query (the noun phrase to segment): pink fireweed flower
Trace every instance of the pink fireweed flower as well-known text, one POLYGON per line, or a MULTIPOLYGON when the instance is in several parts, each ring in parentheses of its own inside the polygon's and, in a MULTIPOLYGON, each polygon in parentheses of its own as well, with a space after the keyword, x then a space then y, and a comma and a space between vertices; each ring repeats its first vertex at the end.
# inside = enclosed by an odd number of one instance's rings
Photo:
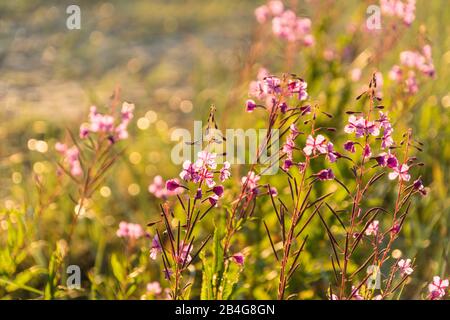
POLYGON ((449 280, 447 279, 443 280, 438 276, 434 276, 433 278, 433 282, 428 285, 428 289, 430 294, 430 299, 433 300, 438 300, 445 296, 447 288, 448 288, 449 284, 449 280))
POLYGON ((83 123, 82 125, 81 123, 79 134, 80 138, 83 139, 87 138, 89 134, 89 124, 83 123))
POLYGON ((68 165, 69 169, 71 175, 76 177, 80 176, 84 173, 83 172, 79 158, 79 151, 77 147, 75 146, 68 148, 67 145, 58 142, 55 146, 56 151, 57 151, 61 154, 63 158, 63 162, 68 165))
POLYGON ((300 133, 298 129, 294 123, 290 125, 290 133, 292 137, 292 139, 295 139, 300 133))
POLYGON ((134 105, 126 102, 124 102, 120 114, 120 118, 117 122, 113 115, 106 114, 102 114, 98 112, 95 106, 90 107, 89 119, 89 123, 81 125, 80 130, 80 138, 84 139, 88 137, 90 133, 103 133, 108 134, 108 139, 112 144, 118 140, 123 140, 128 138, 128 133, 127 128, 130 121, 133 117, 134 105))
POLYGON ((403 72, 400 66, 396 65, 394 65, 391 69, 389 73, 389 77, 393 80, 398 82, 402 79, 403 75, 403 72))
POLYGON ((254 190, 257 188, 257 184, 260 179, 261 178, 252 171, 249 171, 247 175, 248 176, 242 177, 241 181, 242 185, 246 185, 247 189, 254 190))
POLYGON ((298 100, 303 101, 307 99, 308 98, 308 94, 306 90, 307 88, 307 83, 304 81, 300 79, 296 79, 294 80, 290 80, 288 84, 288 89, 291 95, 298 95, 298 100))
POLYGON ((254 100, 250 99, 249 98, 246 102, 246 111, 250 113, 253 112, 257 105, 256 104, 254 100))
POLYGON ((311 20, 307 18, 298 18, 295 13, 291 10, 286 10, 278 16, 272 19, 272 30, 275 35, 280 38, 286 40, 290 42, 300 42, 306 46, 310 46, 314 44, 314 39, 311 34, 311 20))
POLYGON ((398 261, 397 266, 399 267, 400 273, 402 276, 407 275, 411 275, 413 272, 414 271, 412 267, 411 266, 411 259, 405 259, 407 260, 402 259, 398 261))
POLYGON ((355 144, 354 142, 349 140, 350 141, 347 141, 344 145, 344 149, 352 153, 355 153, 356 149, 355 151, 355 144))
POLYGON ((333 171, 330 169, 323 169, 313 176, 316 176, 319 180, 323 181, 327 180, 331 180, 335 178, 333 171))
POLYGON ((312 135, 308 135, 306 142, 306 146, 303 149, 304 153, 308 156, 312 154, 316 154, 316 150, 317 151, 322 154, 323 154, 327 153, 327 146, 325 138, 322 135, 318 135, 315 139, 312 135))
POLYGON ((366 144, 363 151, 363 156, 367 158, 372 156, 372 154, 371 149, 369 144, 366 144))
POLYGON ((410 179, 410 174, 408 173, 409 167, 409 166, 405 164, 402 164, 398 166, 393 168, 394 171, 389 173, 388 177, 389 177, 390 180, 393 180, 397 178, 397 176, 400 180, 405 181, 409 181, 410 179))
POLYGON ((224 192, 224 187, 220 185, 216 186, 212 188, 213 193, 219 197, 223 197, 222 196, 224 192))
POLYGON ((198 182, 200 179, 200 177, 198 173, 198 169, 188 160, 187 160, 183 162, 183 169, 181 173, 179 175, 183 180, 188 181, 198 182))
POLYGON ((328 142, 327 147, 327 155, 326 155, 329 161, 332 163, 336 162, 337 159, 341 157, 341 154, 340 154, 334 150, 334 147, 332 143, 330 142, 328 142))
POLYGON ((394 144, 394 141, 392 137, 393 128, 387 115, 387 112, 386 114, 380 111, 379 116, 380 114, 380 117, 378 121, 380 124, 381 128, 383 128, 382 144, 381 145, 382 148, 388 148, 394 144))
POLYGON ((135 108, 134 104, 129 104, 131 103, 124 102, 122 106, 121 112, 122 118, 122 122, 127 123, 133 118, 133 113, 135 108))
POLYGON ((380 132, 378 123, 371 121, 368 120, 362 117, 360 117, 356 118, 354 115, 350 115, 348 122, 348 124, 344 127, 344 131, 349 134, 354 132, 357 138, 370 135, 377 136, 378 136, 380 132))
POLYGON ((208 197, 208 200, 211 206, 216 207, 218 206, 219 195, 218 197, 215 193, 214 195, 208 197))
POLYGON ((210 153, 207 151, 200 151, 198 154, 198 158, 195 164, 197 168, 206 167, 210 169, 216 169, 217 165, 216 160, 217 154, 215 153, 210 153))
POLYGON ((395 155, 388 153, 382 152, 384 153, 380 153, 377 157, 374 158, 377 162, 379 166, 384 167, 394 168, 398 167, 398 161, 395 155))
POLYGON ((178 252, 175 252, 175 259, 177 263, 182 264, 187 264, 191 262, 192 258, 190 254, 192 252, 193 246, 188 244, 184 244, 183 240, 180 244, 178 252))
POLYGON ((142 228, 139 224, 128 223, 124 221, 123 221, 119 223, 119 228, 116 233, 117 236, 123 238, 127 238, 136 240, 143 236, 145 234, 143 229, 142 228))
POLYGON ((391 79, 404 86, 404 90, 406 93, 413 94, 417 93, 419 89, 419 82, 417 79, 416 72, 418 72, 429 78, 435 78, 435 69, 431 53, 431 45, 425 45, 420 52, 418 51, 404 51, 400 53, 400 62, 401 66, 397 65, 393 66, 389 74, 391 79))
POLYGON ((408 76, 405 81, 406 88, 406 92, 407 92, 410 94, 415 94, 417 93, 419 89, 417 80, 414 71, 409 71, 408 74, 408 76))
POLYGON ((175 179, 171 179, 167 181, 166 182, 166 189, 169 191, 174 191, 181 187, 181 186, 177 180, 175 179))
POLYGON ((266 5, 263 5, 255 9, 255 15, 258 22, 258 23, 262 24, 266 22, 270 18, 274 16, 276 16, 282 13, 284 9, 284 5, 283 5, 282 1, 276 0, 271 0, 273 1, 269 1, 266 5))
POLYGON ((152 240, 152 243, 150 251, 150 257, 152 260, 156 260, 158 254, 162 252, 162 249, 157 233, 152 240))
MULTIPOLYGON (((166 184, 161 176, 160 177, 159 175, 154 177, 153 182, 154 183, 150 184, 148 189, 150 193, 152 193, 155 197, 160 198, 166 198, 170 196, 176 195, 183 192, 183 188, 178 188, 173 191, 169 191, 166 187, 166 184)), ((178 183, 179 182, 177 179, 173 179, 178 183)))
POLYGON ((377 220, 375 220, 366 228, 365 233, 368 236, 372 235, 376 235, 378 234, 379 226, 379 221, 377 220))
POLYGON ((146 287, 147 291, 148 294, 157 295, 161 294, 162 293, 162 289, 160 283, 156 281, 153 282, 149 283, 148 283, 146 287))
POLYGON ((414 190, 419 192, 421 195, 425 196, 427 193, 427 191, 424 186, 420 178, 416 180, 415 180, 413 184, 413 186, 414 190))
POLYGON ((233 255, 231 256, 233 257, 231 257, 235 263, 241 266, 243 266, 245 261, 245 258, 243 254, 241 253, 237 253, 233 255))
POLYGON ((289 159, 292 159, 292 155, 293 151, 295 148, 295 143, 293 139, 292 140, 292 136, 288 136, 285 143, 282 148, 282 152, 283 152, 287 155, 289 159))
POLYGON ((285 170, 289 170, 294 164, 294 163, 291 159, 287 158, 289 159, 285 159, 283 162, 282 168, 285 170))
POLYGON ((229 162, 227 161, 226 160, 223 164, 222 168, 220 170, 220 174, 219 178, 221 182, 223 182, 228 179, 231 175, 231 174, 229 170, 231 166, 229 162))

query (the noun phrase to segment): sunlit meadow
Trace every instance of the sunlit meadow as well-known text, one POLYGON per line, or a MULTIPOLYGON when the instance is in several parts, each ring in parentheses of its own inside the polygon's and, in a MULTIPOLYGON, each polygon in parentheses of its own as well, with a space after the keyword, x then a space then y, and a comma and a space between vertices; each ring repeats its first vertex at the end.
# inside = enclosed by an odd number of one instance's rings
POLYGON ((310 0, 228 1, 78 1, 79 25, 65 2, 20 0, 0 3, 0 299, 215 299, 329 299, 334 300, 449 299, 450 155, 450 93, 449 89, 450 51, 450 12, 446 1, 401 0, 357 1, 310 0), (255 130, 262 133, 252 153, 250 137, 240 161, 230 157, 225 129, 255 130), (176 146, 197 151, 183 161, 173 159, 176 146), (180 128, 192 133, 188 140, 173 139, 180 128), (202 121, 200 139, 194 132, 194 121, 202 121))

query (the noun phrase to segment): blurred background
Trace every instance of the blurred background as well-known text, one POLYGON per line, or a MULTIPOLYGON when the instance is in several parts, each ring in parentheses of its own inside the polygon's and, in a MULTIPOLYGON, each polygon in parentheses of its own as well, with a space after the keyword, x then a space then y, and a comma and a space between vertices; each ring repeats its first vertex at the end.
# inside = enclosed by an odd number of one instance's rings
MULTIPOLYGON (((335 115, 334 125, 339 129, 337 145, 346 142, 342 130, 346 117, 344 111, 355 107, 355 99, 376 69, 382 73, 384 102, 400 133, 410 127, 424 146, 419 158, 427 164, 419 171, 430 191, 427 197, 414 202, 412 213, 395 248, 408 257, 415 257, 418 268, 403 293, 403 298, 419 298, 427 282, 435 275, 449 275, 450 180, 450 92, 449 88, 450 66, 450 13, 447 1, 417 1, 416 19, 411 27, 368 32, 364 30, 367 6, 375 1, 293 1, 297 15, 311 18, 316 45, 311 48, 293 47, 274 37, 254 20, 254 9, 264 1, 213 0, 207 1, 194 0, 76 1, 81 9, 81 30, 68 30, 66 7, 74 2, 17 0, 0 2, 0 239, 11 226, 22 223, 20 219, 10 217, 11 210, 17 210, 16 216, 31 215, 39 208, 46 208, 40 223, 40 237, 31 239, 22 234, 26 257, 18 263, 0 265, 0 276, 13 279, 22 272, 21 286, 0 287, 0 297, 33 297, 33 292, 22 289, 24 285, 39 286, 39 267, 22 274, 32 266, 47 265, 50 248, 61 236, 63 227, 74 208, 69 199, 70 188, 61 186, 55 173, 54 143, 64 139, 67 130, 76 130, 87 115, 91 105, 106 106, 115 87, 121 87, 121 98, 136 105, 135 118, 131 124, 128 148, 92 201, 95 208, 84 216, 77 231, 77 244, 72 255, 90 280, 100 287, 107 281, 108 264, 104 262, 112 251, 121 249, 114 234, 120 220, 145 224, 158 216, 159 200, 148 192, 148 186, 157 174, 165 179, 178 175, 180 168, 170 161, 170 150, 177 143, 170 140, 171 131, 177 128, 193 129, 193 120, 206 120, 211 103, 216 106, 218 123, 223 128, 263 127, 263 118, 243 112, 249 82, 256 78, 259 67, 266 67, 273 73, 294 72, 308 81, 308 94, 327 111, 335 115), (389 68, 399 63, 399 53, 404 50, 416 50, 424 43, 431 43, 437 76, 435 80, 423 79, 418 93, 409 99, 399 99, 398 90, 388 77, 389 68), (362 72, 359 80, 350 76, 355 68, 362 72), (36 177, 42 178, 44 189, 36 188, 36 177)), ((247 226, 252 233, 241 232, 237 243, 253 252, 234 298, 271 298, 278 282, 270 261, 270 248, 260 221, 247 226)), ((327 241, 318 223, 313 226, 304 265, 292 285, 302 299, 324 298, 331 274, 327 241)), ((392 193, 380 188, 375 195, 383 202, 392 200, 392 193)), ((143 282, 161 278, 157 271, 144 274, 143 282)), ((233 179, 237 182, 246 169, 233 167, 233 179)), ((268 203, 260 203, 260 212, 270 212, 268 203)), ((104 290, 99 297, 111 298, 104 290)))

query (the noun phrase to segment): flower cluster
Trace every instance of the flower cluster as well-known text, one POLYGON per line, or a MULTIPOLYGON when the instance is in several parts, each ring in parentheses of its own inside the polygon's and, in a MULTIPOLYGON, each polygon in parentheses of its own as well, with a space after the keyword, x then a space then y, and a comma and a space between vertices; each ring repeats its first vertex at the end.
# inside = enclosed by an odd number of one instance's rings
MULTIPOLYGON (((230 162, 225 161, 221 169, 217 171, 216 153, 211 153, 205 150, 198 153, 198 159, 193 163, 187 159, 183 164, 183 169, 179 175, 184 181, 188 182, 190 181, 198 184, 198 188, 196 192, 195 199, 200 201, 203 197, 202 185, 205 184, 213 194, 207 198, 211 204, 211 205, 216 206, 219 199, 223 196, 224 190, 223 185, 216 185, 215 174, 218 174, 218 178, 222 183, 231 176, 230 170, 230 162)), ((184 187, 179 183, 177 179, 171 179, 166 182, 166 189, 170 192, 175 192, 184 187)))
MULTIPOLYGON (((391 153, 390 147, 394 146, 394 141, 392 137, 393 128, 387 115, 380 111, 378 120, 372 121, 365 117, 357 117, 353 115, 350 115, 348 122, 344 129, 347 134, 355 133, 356 138, 372 136, 377 137, 382 133, 381 142, 381 149, 388 149, 388 152, 382 152, 377 156, 374 157, 379 166, 389 168, 394 170, 388 174, 390 180, 398 179, 405 181, 410 181, 409 167, 407 163, 400 163, 394 153, 391 153)), ((360 145, 359 143, 349 140, 344 145, 344 149, 350 152, 354 153, 356 144, 360 145)), ((363 146, 363 154, 366 159, 372 156, 371 146, 367 143, 363 146)))
MULTIPOLYGON (((249 94, 251 97, 261 101, 265 101, 265 108, 271 110, 275 108, 283 113, 285 113, 290 110, 289 99, 294 98, 298 101, 305 101, 308 97, 307 88, 307 84, 303 79, 291 76, 289 78, 285 76, 281 78, 270 75, 267 70, 262 68, 258 74, 257 80, 250 83, 249 94)), ((258 105, 254 100, 250 99, 246 103, 246 112, 252 112, 258 105)), ((310 112, 310 107, 304 107, 301 111, 305 114, 310 112)))
POLYGON ((381 9, 382 13, 388 16, 393 16, 398 18, 402 20, 406 26, 410 26, 415 19, 416 1, 414 0, 380 0, 381 9))
POLYGON ((79 151, 77 147, 73 146, 69 148, 66 144, 59 142, 55 144, 55 150, 61 154, 63 158, 63 162, 68 165, 70 173, 73 177, 81 176, 83 173, 79 157, 79 151))
POLYGON ((145 235, 145 233, 142 227, 138 224, 129 223, 124 221, 123 221, 121 222, 120 222, 118 230, 116 231, 116 235, 121 238, 126 238, 134 240, 138 239, 145 235))
POLYGON ((92 106, 90 110, 88 123, 83 123, 80 127, 80 133, 79 131, 80 138, 85 139, 89 137, 92 133, 106 134, 110 142, 114 143, 119 140, 123 140, 128 138, 128 133, 127 128, 130 121, 133 117, 134 105, 126 102, 124 102, 121 109, 120 114, 120 120, 116 122, 116 118, 110 114, 102 114, 98 112, 96 107, 92 106))
MULTIPOLYGON (((171 191, 166 188, 166 183, 160 175, 158 175, 154 177, 152 184, 150 184, 148 189, 150 193, 152 193, 155 197, 160 198, 166 199, 170 196, 173 196, 179 194, 183 192, 183 188, 178 188, 175 190, 171 191)), ((178 179, 175 179, 175 183, 179 183, 178 179)))
POLYGON ((390 78, 398 83, 403 83, 405 87, 405 91, 410 94, 414 94, 418 92, 419 86, 416 76, 416 72, 420 72, 427 77, 431 78, 435 78, 435 67, 434 67, 430 45, 426 45, 422 48, 422 52, 416 51, 404 51, 400 53, 400 65, 394 65, 389 74, 390 78))
POLYGON ((272 19, 272 32, 278 37, 286 40, 290 42, 300 42, 306 46, 310 46, 314 44, 314 38, 311 34, 311 20, 307 18, 298 18, 293 10, 285 10, 283 3, 281 1, 273 0, 259 7, 255 11, 256 20, 261 24, 265 23, 270 19, 272 19))

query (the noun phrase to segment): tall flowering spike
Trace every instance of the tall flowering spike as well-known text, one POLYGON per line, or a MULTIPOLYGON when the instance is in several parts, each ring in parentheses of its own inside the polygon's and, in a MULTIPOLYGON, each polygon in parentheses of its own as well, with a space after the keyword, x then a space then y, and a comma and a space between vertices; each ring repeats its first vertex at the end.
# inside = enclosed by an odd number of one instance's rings
POLYGON ((323 169, 315 175, 318 179, 322 181, 328 180, 332 180, 336 177, 331 169, 323 169))

